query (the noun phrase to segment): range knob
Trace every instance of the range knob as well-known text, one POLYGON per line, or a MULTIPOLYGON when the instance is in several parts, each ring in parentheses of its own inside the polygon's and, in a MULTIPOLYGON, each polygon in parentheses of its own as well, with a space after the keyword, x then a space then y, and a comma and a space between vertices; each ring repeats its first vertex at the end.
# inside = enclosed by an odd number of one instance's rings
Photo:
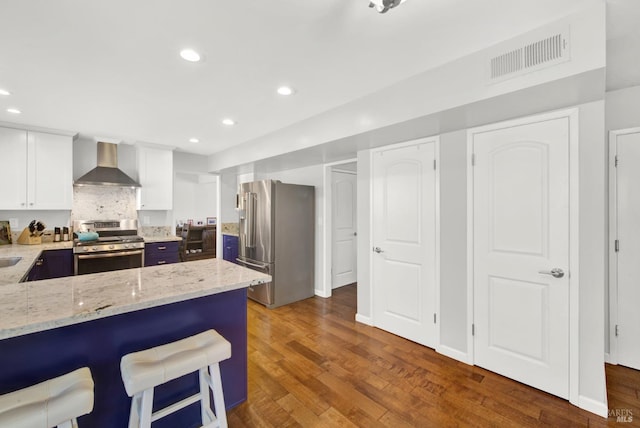
POLYGON ((97 251, 97 247, 92 247, 92 251, 97 251))
POLYGON ((116 247, 114 245, 110 245, 109 248, 109 249, 113 249, 116 247))
POLYGON ((89 251, 90 250, 86 247, 84 247, 83 250, 85 252, 89 251))

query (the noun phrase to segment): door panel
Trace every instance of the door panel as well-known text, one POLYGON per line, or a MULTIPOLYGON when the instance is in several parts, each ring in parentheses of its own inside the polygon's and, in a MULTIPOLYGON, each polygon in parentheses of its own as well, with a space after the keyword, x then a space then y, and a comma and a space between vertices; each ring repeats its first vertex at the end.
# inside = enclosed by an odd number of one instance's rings
POLYGON ((640 264, 640 208, 640 194, 638 185, 640 178, 640 133, 617 135, 616 145, 618 161, 616 170, 617 196, 617 225, 620 248, 617 254, 618 302, 618 334, 617 338, 618 352, 618 363, 640 370, 640 312, 637 307, 640 300, 640 264))
POLYGON ((435 325, 433 319, 436 308, 435 296, 436 266, 435 262, 436 246, 435 213, 436 205, 435 172, 433 167, 435 156, 435 142, 386 150, 374 153, 372 173, 373 177, 373 243, 378 249, 372 258, 373 276, 373 305, 374 325, 398 335, 431 347, 435 345, 435 325))
POLYGON ((568 118, 560 118, 473 134, 473 149, 476 159, 473 173, 474 317, 475 328, 474 347, 476 364, 564 398, 568 398, 569 372, 569 197, 568 118), (557 278, 549 274, 552 268, 561 268, 565 275, 557 278))
POLYGON ((333 171, 332 176, 333 195, 332 237, 333 244, 332 257, 332 289, 356 282, 357 276, 357 252, 356 197, 357 175, 333 171))

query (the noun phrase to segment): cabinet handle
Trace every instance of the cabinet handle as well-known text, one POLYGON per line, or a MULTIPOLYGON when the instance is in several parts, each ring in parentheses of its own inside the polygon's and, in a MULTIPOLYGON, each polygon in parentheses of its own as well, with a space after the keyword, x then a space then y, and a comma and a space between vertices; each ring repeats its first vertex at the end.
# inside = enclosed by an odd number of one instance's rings
POLYGON ((160 246, 156 248, 161 251, 163 250, 165 250, 168 248, 165 246, 160 246))
POLYGON ((164 260, 160 260, 162 261, 158 261, 157 264, 160 265, 168 263, 164 260))
POLYGON ((44 259, 40 258, 36 261, 35 265, 36 263, 36 266, 41 266, 43 264, 43 260, 44 259))

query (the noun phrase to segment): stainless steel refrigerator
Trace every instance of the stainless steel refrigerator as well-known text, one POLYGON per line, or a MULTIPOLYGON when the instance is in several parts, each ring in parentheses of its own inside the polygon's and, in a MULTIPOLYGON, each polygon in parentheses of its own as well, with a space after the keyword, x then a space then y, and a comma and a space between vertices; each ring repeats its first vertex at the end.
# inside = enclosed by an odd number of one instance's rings
POLYGON ((313 186, 287 184, 274 180, 265 180, 241 184, 238 196, 239 226, 239 250, 238 263, 246 267, 272 275, 272 282, 248 288, 248 297, 271 308, 308 298, 314 295, 315 221, 315 190, 313 186))

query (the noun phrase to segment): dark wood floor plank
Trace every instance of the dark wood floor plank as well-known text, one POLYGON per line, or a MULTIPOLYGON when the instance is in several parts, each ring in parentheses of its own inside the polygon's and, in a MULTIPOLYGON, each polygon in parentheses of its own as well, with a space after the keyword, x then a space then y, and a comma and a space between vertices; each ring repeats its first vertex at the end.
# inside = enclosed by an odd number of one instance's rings
POLYGON ((567 401, 480 368, 453 360, 430 349, 384 331, 355 322, 357 288, 353 285, 333 290, 333 297, 326 299, 315 297, 271 310, 253 302, 248 302, 249 399, 228 413, 229 426, 234 428, 255 427, 478 427, 613 427, 622 428, 640 426, 640 372, 626 367, 606 365, 609 409, 633 415, 633 422, 616 422, 615 416, 605 419, 575 407, 567 401))

